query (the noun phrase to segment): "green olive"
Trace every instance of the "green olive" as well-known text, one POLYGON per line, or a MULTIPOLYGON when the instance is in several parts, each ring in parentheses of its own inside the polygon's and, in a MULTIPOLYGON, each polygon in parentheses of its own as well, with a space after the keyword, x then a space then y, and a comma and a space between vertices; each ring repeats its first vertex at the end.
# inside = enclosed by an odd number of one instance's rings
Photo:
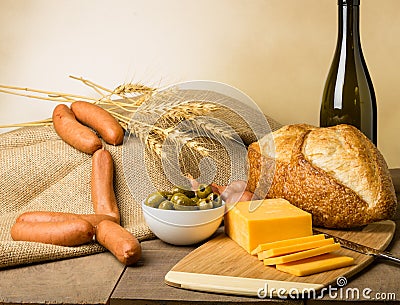
POLYGON ((174 210, 174 204, 170 201, 168 200, 164 200, 163 203, 162 201, 158 207, 159 209, 170 210, 174 210))
POLYGON ((170 200, 171 202, 176 203, 178 199, 179 199, 183 196, 185 196, 187 198, 184 194, 180 193, 177 193, 173 194, 170 200))
POLYGON ((194 191, 190 190, 186 190, 185 195, 190 198, 194 198, 196 195, 196 193, 194 191))
POLYGON ((200 208, 196 205, 192 205, 186 206, 187 205, 174 204, 174 208, 177 210, 186 211, 192 211, 197 210, 200 208))
POLYGON ((172 197, 173 193, 166 191, 158 191, 158 193, 160 193, 164 198, 169 199, 172 197))
POLYGON ((205 198, 211 201, 215 200, 218 195, 212 192, 213 193, 211 193, 205 198))
POLYGON ((197 204, 191 199, 183 195, 184 196, 181 196, 177 199, 175 203, 179 205, 190 206, 197 206, 197 204))
POLYGON ((215 206, 213 206, 213 202, 208 199, 200 199, 198 203, 199 209, 202 210, 211 209, 215 206))
POLYGON ((217 208, 222 206, 222 201, 221 197, 218 194, 212 193, 211 194, 210 193, 208 197, 207 195, 207 199, 208 199, 212 202, 213 206, 213 208, 217 208))
POLYGON ((194 197, 195 196, 195 192, 191 190, 187 189, 183 187, 176 186, 172 191, 173 194, 177 193, 181 193, 190 198, 194 197))
POLYGON ((191 198, 192 201, 197 204, 200 199, 196 196, 196 197, 191 198))
POLYGON ((209 185, 204 184, 200 184, 196 192, 197 193, 197 197, 202 198, 206 198, 211 192, 212 194, 212 187, 209 185))
POLYGON ((161 202, 165 200, 165 198, 158 192, 153 193, 149 194, 145 201, 145 204, 148 206, 152 207, 157 208, 161 202))

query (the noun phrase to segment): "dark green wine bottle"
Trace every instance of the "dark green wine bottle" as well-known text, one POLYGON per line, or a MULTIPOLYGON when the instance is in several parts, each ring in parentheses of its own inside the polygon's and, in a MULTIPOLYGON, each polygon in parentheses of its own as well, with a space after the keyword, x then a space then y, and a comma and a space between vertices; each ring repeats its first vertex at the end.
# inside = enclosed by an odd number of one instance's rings
POLYGON ((376 146, 377 142, 377 109, 375 93, 362 51, 359 32, 359 10, 360 0, 338 0, 338 39, 334 56, 325 85, 320 112, 320 126, 325 127, 340 124, 349 124, 354 126, 361 130, 376 146))

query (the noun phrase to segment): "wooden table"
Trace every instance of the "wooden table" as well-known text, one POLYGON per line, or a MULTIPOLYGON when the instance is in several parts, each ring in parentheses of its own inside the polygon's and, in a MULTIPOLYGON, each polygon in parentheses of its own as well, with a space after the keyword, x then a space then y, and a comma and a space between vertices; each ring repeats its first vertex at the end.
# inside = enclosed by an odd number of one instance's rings
MULTIPOLYGON (((108 252, 89 256, 9 269, 0 271, 0 304, 132 304, 191 304, 195 302, 199 304, 252 304, 268 301, 272 304, 276 303, 295 304, 333 304, 337 305, 347 302, 356 300, 340 296, 335 298, 325 295, 323 299, 297 300, 261 300, 256 298, 231 296, 189 291, 170 287, 164 284, 164 276, 178 261, 195 248, 193 247, 176 247, 166 244, 159 240, 151 240, 142 243, 143 255, 138 265, 133 267, 124 267, 108 252)), ((384 294, 393 301, 400 302, 400 266, 384 261, 376 261, 364 271, 349 280, 347 287, 357 289, 361 292, 365 289, 370 289, 369 297, 373 297, 378 293, 384 294)), ((400 213, 399 209, 395 218, 397 225, 396 233, 388 250, 400 256, 400 213)), ((400 169, 391 170, 398 198, 400 201, 400 169)), ((368 299, 368 304, 381 304, 378 300, 372 301, 368 299)), ((367 300, 361 296, 360 301, 367 300)))

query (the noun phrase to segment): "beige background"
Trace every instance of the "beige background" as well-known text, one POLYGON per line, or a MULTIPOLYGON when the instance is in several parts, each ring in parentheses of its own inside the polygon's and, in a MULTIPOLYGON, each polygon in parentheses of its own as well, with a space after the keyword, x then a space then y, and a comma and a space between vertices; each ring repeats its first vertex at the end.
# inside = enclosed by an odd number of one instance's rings
MULTIPOLYGON (((95 1, 91 0, 0 0, 0 83, 5 84, 94 95, 89 89, 68 78, 70 74, 85 77, 111 88, 128 81, 139 81, 156 86, 194 79, 216 80, 230 84, 242 90, 252 97, 263 111, 284 124, 304 122, 318 125, 319 107, 324 83, 336 43, 337 25, 337 9, 336 0, 137 0, 95 1)), ((400 146, 398 122, 400 118, 400 86, 399 82, 400 52, 400 0, 361 0, 361 34, 364 52, 376 91, 379 112, 378 146, 391 167, 400 167, 400 146)), ((12 123, 49 117, 54 104, 0 94, 0 124, 12 123)))

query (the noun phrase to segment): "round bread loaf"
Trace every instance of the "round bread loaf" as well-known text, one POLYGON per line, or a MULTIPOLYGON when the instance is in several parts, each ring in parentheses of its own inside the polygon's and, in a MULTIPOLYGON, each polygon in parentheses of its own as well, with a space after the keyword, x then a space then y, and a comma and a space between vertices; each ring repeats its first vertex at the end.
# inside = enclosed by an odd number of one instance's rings
POLYGON ((383 157, 376 147, 355 127, 348 125, 341 125, 325 128, 319 128, 305 124, 285 126, 273 133, 275 149, 263 139, 250 145, 248 152, 249 169, 248 184, 248 190, 254 192, 263 198, 285 198, 293 204, 313 215, 313 225, 331 228, 349 228, 363 225, 392 217, 396 209, 397 202, 393 185, 387 165, 383 157))

